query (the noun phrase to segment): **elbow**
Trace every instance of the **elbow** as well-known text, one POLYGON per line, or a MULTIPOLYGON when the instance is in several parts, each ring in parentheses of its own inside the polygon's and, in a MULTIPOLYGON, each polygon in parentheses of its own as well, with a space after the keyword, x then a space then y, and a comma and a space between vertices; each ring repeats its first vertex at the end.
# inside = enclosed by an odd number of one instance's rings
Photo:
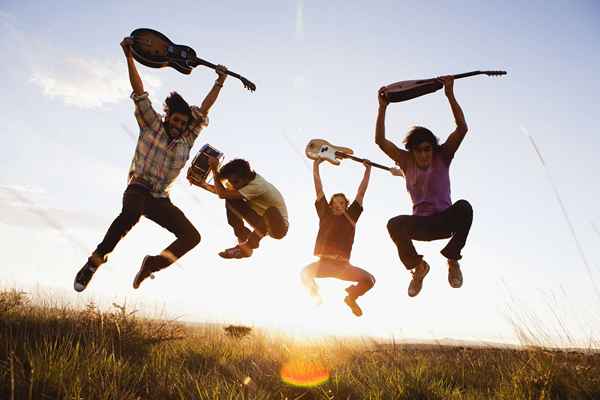
POLYGON ((375 142, 380 149, 385 152, 386 150, 386 140, 384 139, 376 139, 375 142))
POLYGON ((466 123, 465 123, 458 125, 457 130, 463 135, 465 135, 468 131, 468 127, 466 123))

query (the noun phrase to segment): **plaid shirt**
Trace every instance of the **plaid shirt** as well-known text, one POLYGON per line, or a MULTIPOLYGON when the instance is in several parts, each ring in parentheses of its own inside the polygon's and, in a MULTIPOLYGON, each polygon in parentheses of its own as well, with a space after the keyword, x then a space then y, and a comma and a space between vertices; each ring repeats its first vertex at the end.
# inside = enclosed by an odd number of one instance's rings
POLYGON ((146 92, 138 96, 132 93, 131 97, 135 104, 135 116, 140 128, 140 132, 134 156, 130 166, 128 183, 135 181, 140 182, 149 187, 153 197, 168 197, 170 187, 189 158, 190 151, 201 130, 208 125, 208 117, 201 112, 199 107, 191 106, 193 119, 186 130, 178 139, 170 140, 164 126, 162 116, 154 110, 146 92))

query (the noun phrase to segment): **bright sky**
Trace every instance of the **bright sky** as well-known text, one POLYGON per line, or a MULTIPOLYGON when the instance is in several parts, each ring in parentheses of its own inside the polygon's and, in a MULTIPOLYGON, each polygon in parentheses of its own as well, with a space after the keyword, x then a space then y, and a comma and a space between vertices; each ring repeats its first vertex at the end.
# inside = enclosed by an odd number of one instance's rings
MULTIPOLYGON (((0 5, 0 51, 6 56, 0 66, 3 156, 0 171, 0 231, 3 253, 0 284, 28 289, 39 287, 70 299, 124 302, 164 309, 168 315, 194 321, 232 322, 282 328, 294 333, 357 334, 400 338, 516 341, 513 320, 555 338, 558 344, 567 336, 582 344, 600 339, 600 247, 598 102, 600 59, 600 5, 594 1, 565 2, 432 2, 264 1, 242 2, 41 2, 4 0, 0 5), (229 78, 192 153, 206 142, 223 151, 228 159, 242 157, 283 192, 290 212, 291 230, 283 241, 266 239, 252 258, 241 261, 222 260, 216 253, 236 242, 226 222, 223 202, 179 178, 171 197, 203 234, 203 242, 174 266, 134 291, 130 285, 144 255, 159 253, 173 237, 148 220, 140 222, 121 243, 81 296, 72 292, 72 278, 118 214, 137 129, 120 40, 138 26, 158 29, 177 43, 193 46, 201 58, 224 65, 256 82, 257 91, 249 94, 236 79, 229 78), (462 264, 465 282, 460 290, 449 288, 444 258, 438 253, 445 243, 416 244, 432 267, 419 297, 409 299, 406 292, 410 277, 400 263, 385 227, 388 218, 411 211, 403 180, 374 169, 357 233, 351 262, 375 274, 377 286, 359 301, 366 314, 357 320, 342 303, 344 282, 320 281, 326 304, 313 308, 300 284, 299 271, 311 261, 317 226, 311 172, 302 149, 315 136, 355 149, 356 154, 382 163, 391 164, 373 142, 378 87, 392 82, 479 69, 506 69, 507 78, 475 77, 457 81, 454 90, 471 129, 451 168, 453 200, 469 199, 476 214, 462 264), (561 197, 589 266, 585 265, 553 191, 552 181, 561 197), (547 167, 542 166, 526 133, 536 141, 547 167)), ((409 125, 424 124, 444 140, 453 127, 452 114, 442 91, 408 102, 389 106, 387 121, 388 138, 400 143, 409 125)), ((213 71, 200 67, 187 77, 173 70, 138 68, 157 110, 170 90, 177 90, 192 103, 200 103, 216 77, 213 71)), ((353 197, 363 172, 362 165, 345 160, 341 167, 323 167, 326 194, 343 191, 353 197)))

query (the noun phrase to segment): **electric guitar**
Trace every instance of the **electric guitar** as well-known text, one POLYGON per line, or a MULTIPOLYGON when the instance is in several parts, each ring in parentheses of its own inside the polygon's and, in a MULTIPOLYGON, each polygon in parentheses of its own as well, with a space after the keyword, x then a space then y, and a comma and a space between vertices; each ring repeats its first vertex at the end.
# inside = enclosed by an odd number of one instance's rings
MULTIPOLYGON (((166 36, 159 32, 148 28, 140 28, 133 31, 130 35, 134 42, 132 46, 132 54, 135 59, 142 64, 154 68, 171 67, 184 74, 190 74, 195 66, 202 65, 216 70, 216 65, 204 60, 198 58, 194 49, 188 46, 175 44, 169 40, 166 36)), ((245 88, 251 91, 256 91, 256 85, 243 76, 228 70, 227 74, 241 80, 245 88)))
MULTIPOLYGON (((443 87, 443 83, 438 78, 433 78, 429 79, 400 81, 386 86, 381 90, 389 102, 400 102, 415 98, 423 95, 435 92, 443 87)), ((454 79, 458 79, 483 74, 490 76, 496 76, 507 75, 506 71, 473 71, 466 73, 453 75, 454 79)))
POLYGON ((369 160, 353 156, 353 150, 346 147, 336 146, 322 139, 312 139, 307 145, 305 151, 306 156, 310 159, 315 160, 323 159, 335 165, 340 165, 342 159, 350 159, 361 163, 366 161, 372 166, 392 172, 397 176, 401 171, 397 168, 392 168, 369 161, 369 160))

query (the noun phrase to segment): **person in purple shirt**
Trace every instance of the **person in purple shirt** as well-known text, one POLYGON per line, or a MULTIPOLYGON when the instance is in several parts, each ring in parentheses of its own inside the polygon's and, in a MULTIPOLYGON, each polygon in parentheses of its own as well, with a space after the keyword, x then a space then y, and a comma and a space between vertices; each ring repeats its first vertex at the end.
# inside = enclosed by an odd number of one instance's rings
POLYGON ((411 240, 428 241, 450 238, 446 246, 441 250, 441 254, 447 258, 448 266, 448 280, 452 288, 462 287, 463 279, 459 261, 473 220, 473 211, 469 202, 463 199, 452 204, 450 194, 449 168, 455 153, 466 135, 468 128, 462 111, 455 98, 453 88, 454 79, 450 75, 438 78, 443 84, 456 124, 456 129, 452 132, 444 143, 440 145, 436 136, 427 128, 416 126, 409 130, 404 140, 405 150, 401 149, 385 137, 385 113, 389 102, 383 94, 383 88, 378 91, 379 108, 376 125, 375 142, 398 166, 406 180, 406 186, 413 203, 413 214, 397 216, 389 220, 387 226, 390 236, 396 245, 401 262, 413 274, 408 290, 408 295, 413 298, 421 291, 423 280, 431 268, 417 252, 411 240))

